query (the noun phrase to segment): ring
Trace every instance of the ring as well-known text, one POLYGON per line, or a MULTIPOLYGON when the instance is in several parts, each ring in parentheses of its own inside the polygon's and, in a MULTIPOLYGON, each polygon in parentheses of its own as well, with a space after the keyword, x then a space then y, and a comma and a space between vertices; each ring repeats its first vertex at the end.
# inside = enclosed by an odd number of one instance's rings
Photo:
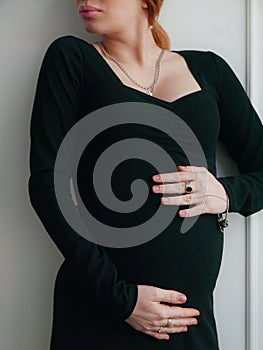
POLYGON ((191 183, 192 182, 185 182, 185 193, 189 194, 190 193, 194 190, 193 189, 191 183))
POLYGON ((166 327, 170 327, 171 323, 171 319, 169 318, 167 321, 166 327))
POLYGON ((162 333, 163 327, 159 327, 158 333, 162 333))

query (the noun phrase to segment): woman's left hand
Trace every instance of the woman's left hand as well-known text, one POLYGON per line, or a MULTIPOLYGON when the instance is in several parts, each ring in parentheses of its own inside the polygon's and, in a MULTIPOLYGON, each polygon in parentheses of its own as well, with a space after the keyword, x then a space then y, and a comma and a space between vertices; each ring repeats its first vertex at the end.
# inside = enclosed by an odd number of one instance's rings
POLYGON ((218 214, 223 212, 227 209, 228 201, 228 196, 222 184, 204 167, 188 166, 178 166, 178 172, 165 173, 161 174, 156 174, 151 178, 157 183, 152 188, 154 193, 172 194, 172 196, 161 197, 161 202, 166 205, 175 205, 179 206, 186 205, 190 205, 192 206, 188 209, 179 210, 178 215, 182 217, 190 217, 206 213, 213 214, 218 214), (187 182, 193 190, 190 193, 186 193, 186 188, 187 182))

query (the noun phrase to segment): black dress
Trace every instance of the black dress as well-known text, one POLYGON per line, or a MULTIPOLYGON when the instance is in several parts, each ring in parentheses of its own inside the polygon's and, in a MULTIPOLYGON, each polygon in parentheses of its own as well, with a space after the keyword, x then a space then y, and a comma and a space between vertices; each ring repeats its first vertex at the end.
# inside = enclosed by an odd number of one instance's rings
MULTIPOLYGON (((49 235, 65 258, 59 270, 55 284, 53 326, 52 330, 51 349, 56 350, 112 349, 141 350, 215 350, 219 348, 213 310, 213 293, 221 262, 224 235, 220 231, 217 224, 217 215, 207 214, 201 215, 186 235, 179 232, 182 219, 178 216, 156 237, 138 246, 122 248, 105 247, 91 242, 74 231, 64 218, 57 203, 54 186, 54 166, 57 152, 63 139, 72 126, 89 113, 105 106, 123 102, 141 102, 157 105, 175 113, 187 123, 196 135, 205 153, 208 168, 216 177, 216 147, 219 140, 226 144, 231 156, 238 164, 241 175, 218 178, 228 192, 230 203, 230 211, 246 216, 263 209, 263 131, 262 124, 239 81, 227 63, 215 53, 189 50, 177 52, 185 58, 190 70, 202 89, 171 102, 164 101, 124 85, 92 45, 81 39, 73 36, 64 36, 54 41, 48 49, 44 58, 39 76, 32 114, 30 134, 31 138, 29 192, 32 205, 49 235), (184 292, 188 298, 184 306, 200 309, 199 324, 189 328, 187 333, 170 335, 170 341, 161 341, 137 331, 124 321, 131 314, 136 303, 138 283, 184 292)), ((188 160, 157 130, 122 125, 119 129, 99 135, 94 143, 85 151, 80 163, 79 174, 79 184, 85 204, 107 220, 111 218, 108 211, 100 207, 88 179, 92 172, 92 164, 100 152, 118 139, 132 137, 134 133, 159 144, 172 156, 178 165, 188 164, 188 160)), ((154 185, 150 177, 157 171, 139 160, 133 160, 114 175, 113 185, 123 201, 130 195, 126 188, 130 184, 125 180, 125 174, 129 176, 129 182, 140 177, 150 186, 154 185)), ((154 212, 159 202, 158 194, 150 193, 146 211, 140 213, 140 219, 154 212)), ((65 198, 71 197, 69 183, 63 189, 65 198)), ((126 216, 123 222, 136 220, 136 216, 126 216)))

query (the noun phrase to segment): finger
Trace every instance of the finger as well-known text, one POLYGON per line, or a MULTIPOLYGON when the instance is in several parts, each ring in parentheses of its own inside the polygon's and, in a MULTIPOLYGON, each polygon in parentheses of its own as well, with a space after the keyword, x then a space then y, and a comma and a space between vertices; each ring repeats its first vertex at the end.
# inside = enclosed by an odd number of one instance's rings
MULTIPOLYGON (((166 333, 161 332, 161 333, 158 332, 159 328, 158 329, 156 332, 146 331, 144 331, 144 333, 149 335, 159 340, 169 340, 170 338, 168 334, 166 333)), ((178 327, 176 328, 174 333, 188 332, 187 331, 187 327, 178 327)))
POLYGON ((159 340, 169 340, 170 338, 168 334, 156 332, 150 331, 144 331, 142 332, 153 337, 159 340))
POLYGON ((173 196, 167 197, 169 196, 161 197, 161 203, 165 204, 166 205, 175 205, 180 206, 185 205, 196 204, 200 204, 200 198, 197 194, 191 193, 192 194, 187 194, 179 196, 173 196))
POLYGON ((193 181, 195 177, 193 172, 172 172, 170 173, 157 174, 153 176, 152 177, 153 181, 158 182, 164 182, 162 183, 169 182, 180 182, 193 181))
POLYGON ((185 184, 184 182, 180 182, 180 183, 169 184, 153 186, 152 188, 153 192, 158 193, 167 193, 180 194, 185 192, 185 184))
POLYGON ((166 323, 162 326, 163 332, 168 332, 169 334, 169 329, 172 329, 180 327, 196 325, 198 324, 198 320, 195 318, 180 318, 176 319, 171 319, 171 322, 169 327, 166 326, 167 324, 166 320, 164 323, 166 323))
POLYGON ((189 318, 198 317, 200 314, 199 310, 192 308, 174 307, 169 307, 166 311, 166 318, 174 319, 185 318, 189 318))
POLYGON ((159 288, 155 288, 155 292, 153 296, 152 301, 161 301, 170 303, 175 304, 182 303, 186 302, 187 298, 185 294, 175 291, 171 290, 167 290, 159 288))
POLYGON ((188 209, 184 209, 179 211, 178 214, 180 217, 184 217, 184 218, 188 217, 192 217, 200 215, 206 213, 204 204, 200 204, 202 205, 199 205, 192 207, 188 209))
POLYGON ((180 171, 184 171, 199 172, 207 172, 207 169, 205 167, 189 166, 178 166, 178 170, 180 171))
MULTIPOLYGON (((183 326, 179 327, 174 327, 166 328, 162 327, 161 332, 161 334, 169 334, 176 333, 185 332, 189 329, 188 328, 187 326, 183 326)), ((155 333, 159 333, 160 334, 159 330, 160 328, 159 326, 155 331, 155 333)))

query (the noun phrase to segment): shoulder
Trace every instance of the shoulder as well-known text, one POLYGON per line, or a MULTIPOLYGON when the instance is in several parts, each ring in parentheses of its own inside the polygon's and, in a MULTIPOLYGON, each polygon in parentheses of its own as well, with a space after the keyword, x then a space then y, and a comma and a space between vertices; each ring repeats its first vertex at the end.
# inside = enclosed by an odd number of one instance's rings
POLYGON ((84 61, 88 60, 92 51, 89 49, 93 46, 90 43, 79 37, 71 35, 66 35, 59 37, 52 41, 47 48, 44 60, 47 60, 51 62, 63 61, 62 64, 66 63, 75 64, 84 64, 84 61))
POLYGON ((226 68, 228 65, 227 61, 219 54, 213 51, 191 50, 180 50, 175 52, 182 55, 187 61, 198 68, 202 69, 209 68, 217 70, 226 68))
POLYGON ((58 77, 63 77, 65 80, 67 76, 69 80, 76 79, 79 81, 82 79, 83 71, 83 57, 81 49, 78 43, 78 38, 74 36, 70 35, 66 35, 57 38, 50 43, 47 48, 42 59, 40 70, 41 77, 52 77, 52 79, 58 79, 58 77))
POLYGON ((78 42, 78 38, 72 35, 66 35, 57 38, 51 42, 48 46, 46 51, 46 55, 55 55, 66 54, 70 55, 71 53, 80 52, 80 48, 78 42))
POLYGON ((67 35, 56 38, 48 45, 43 57, 42 64, 42 69, 54 70, 59 71, 68 69, 69 70, 78 70, 82 69, 83 58, 82 51, 79 44, 79 38, 72 35, 67 35))
POLYGON ((49 45, 47 51, 51 51, 56 52, 60 51, 65 52, 65 51, 69 53, 73 51, 82 51, 83 47, 90 47, 91 45, 90 43, 79 37, 72 35, 65 35, 60 37, 59 37, 52 41, 49 45))
POLYGON ((225 58, 224 58, 219 54, 212 51, 190 50, 175 51, 180 54, 184 57, 190 68, 206 81, 216 88, 219 92, 222 90, 223 86, 227 80, 232 79, 236 79, 236 76, 233 70, 225 58))

